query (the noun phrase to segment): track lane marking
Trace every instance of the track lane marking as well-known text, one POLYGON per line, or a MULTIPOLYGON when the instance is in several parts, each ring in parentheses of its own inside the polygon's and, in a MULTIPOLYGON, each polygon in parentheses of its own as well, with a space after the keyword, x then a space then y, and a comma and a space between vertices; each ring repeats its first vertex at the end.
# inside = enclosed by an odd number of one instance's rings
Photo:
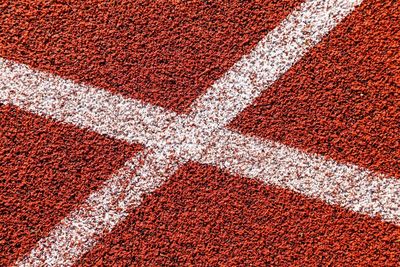
POLYGON ((314 1, 308 0, 290 14, 275 28, 264 37, 248 55, 244 55, 240 60, 208 89, 205 94, 197 99, 192 106, 194 121, 201 125, 213 126, 226 125, 259 96, 261 92, 267 89, 297 62, 331 30, 357 6, 361 4, 362 0, 330 0, 324 1, 320 0, 314 1))
POLYGON ((297 149, 275 142, 256 138, 225 129, 220 129, 214 133, 214 141, 197 162, 217 166, 233 174, 256 179, 265 183, 285 188, 310 197, 320 199, 330 204, 337 205, 347 209, 374 217, 379 216, 385 221, 400 225, 400 180, 388 177, 382 174, 378 174, 352 164, 342 164, 330 159, 326 159, 322 156, 303 152, 297 149))
POLYGON ((20 266, 72 266, 82 255, 93 247, 103 235, 109 232, 122 220, 128 216, 127 212, 128 208, 136 207, 140 205, 144 195, 152 192, 177 170, 178 164, 167 159, 162 155, 146 151, 142 151, 131 160, 126 162, 125 166, 110 178, 101 189, 91 194, 82 206, 70 214, 57 225, 52 231, 50 235, 40 240, 32 251, 30 252, 29 256, 16 264, 20 266))
MULTIPOLYGON (((295 11, 274 30, 267 35, 249 56, 245 56, 222 78, 215 83, 209 91, 194 104, 192 114, 177 116, 173 113, 137 101, 124 99, 101 90, 87 87, 82 88, 77 85, 55 78, 57 91, 48 91, 52 84, 51 78, 40 77, 35 82, 37 72, 28 73, 31 77, 23 81, 24 71, 18 73, 18 68, 27 68, 1 59, 0 64, 4 71, 1 77, 1 102, 16 105, 36 113, 74 124, 117 138, 145 144, 151 152, 143 158, 144 162, 162 162, 161 166, 145 164, 137 169, 127 169, 125 173, 114 177, 134 177, 138 184, 152 173, 158 182, 148 187, 145 182, 139 193, 129 187, 115 195, 119 196, 130 192, 131 196, 118 203, 118 213, 108 217, 108 209, 114 209, 116 205, 102 211, 101 205, 87 219, 85 210, 90 210, 92 201, 96 207, 96 199, 102 196, 95 193, 88 199, 89 205, 72 214, 63 221, 69 224, 57 226, 49 236, 41 240, 28 256, 17 264, 22 265, 70 265, 93 246, 97 235, 110 230, 119 220, 124 218, 127 206, 140 204, 140 196, 157 188, 170 173, 162 171, 164 166, 175 166, 173 170, 188 160, 198 161, 219 166, 236 173, 253 178, 259 178, 265 182, 287 187, 314 197, 320 197, 314 191, 326 188, 322 185, 316 189, 312 186, 304 193, 302 187, 313 175, 309 168, 310 160, 304 153, 292 150, 305 157, 293 171, 299 167, 306 179, 299 179, 297 188, 289 181, 285 183, 273 180, 280 175, 270 168, 262 172, 265 163, 271 165, 271 161, 285 158, 283 150, 259 141, 244 143, 252 140, 222 128, 257 97, 259 93, 271 84, 297 61, 307 50, 318 42, 330 30, 362 1, 335 1, 308 1, 295 11), (97 227, 95 232, 87 231, 83 232, 68 230, 69 225, 80 225, 83 229, 94 222, 97 227), (257 158, 249 154, 260 150, 266 153, 257 158), (235 143, 219 142, 220 137, 235 143), (237 149, 243 149, 248 158, 239 153, 237 149), (261 170, 257 176, 253 174, 255 167, 261 170), (278 55, 271 51, 276 47, 280 48, 278 55), (221 153, 225 147, 229 148, 227 154, 221 153), (289 33, 296 32, 288 38, 283 33, 289 33), (39 83, 39 91, 31 84, 39 83), (262 175, 272 175, 270 179, 265 179, 262 175), (67 240, 79 240, 74 243, 69 244, 67 240), (218 156, 206 153, 213 150, 218 156), (76 112, 76 107, 82 108, 82 112, 76 112), (250 160, 255 160, 259 165, 252 164, 250 160), (249 150, 255 144, 260 146, 249 150), (64 237, 57 239, 62 232, 64 237), (288 53, 282 49, 289 49, 288 53), (269 64, 264 65, 266 59, 269 64), (158 171, 152 172, 157 167, 158 171)), ((345 207, 365 212, 373 217, 377 211, 369 208, 361 209, 344 203, 345 207)), ((372 182, 382 179, 393 185, 392 189, 397 190, 398 183, 393 179, 374 176, 372 182)), ((100 192, 107 192, 115 189, 109 182, 100 192)), ((327 171, 334 173, 341 165, 332 161, 333 168, 327 171)), ((357 167, 350 167, 358 173, 364 173, 362 179, 366 178, 365 171, 357 167)), ((327 182, 332 178, 321 175, 322 179, 316 183, 327 182)), ((393 220, 398 215, 390 213, 385 219, 393 220)), ((368 203, 377 201, 371 198, 363 198, 368 203)), ((271 166, 279 166, 281 172, 283 162, 271 166)), ((332 202, 340 203, 342 196, 332 202)), ((286 169, 286 175, 294 175, 286 169)), ((105 203, 109 201, 105 193, 105 203)), ((325 196, 325 201, 333 201, 325 196)), ((131 165, 136 167, 135 161, 131 165)), ((392 191, 387 194, 392 195, 392 191)))

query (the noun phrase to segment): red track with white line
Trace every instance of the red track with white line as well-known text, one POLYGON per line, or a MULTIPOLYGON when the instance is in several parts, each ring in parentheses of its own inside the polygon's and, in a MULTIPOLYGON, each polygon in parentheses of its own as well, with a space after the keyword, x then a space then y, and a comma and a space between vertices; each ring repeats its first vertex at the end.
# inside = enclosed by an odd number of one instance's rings
POLYGON ((296 0, 252 2, 152 1, 146 2, 127 0, 116 2, 92 1, 63 3, 28 1, 5 1, 0 7, 0 105, 1 112, 0 266, 249 266, 398 266, 400 262, 400 28, 400 3, 396 1, 358 0, 296 0))

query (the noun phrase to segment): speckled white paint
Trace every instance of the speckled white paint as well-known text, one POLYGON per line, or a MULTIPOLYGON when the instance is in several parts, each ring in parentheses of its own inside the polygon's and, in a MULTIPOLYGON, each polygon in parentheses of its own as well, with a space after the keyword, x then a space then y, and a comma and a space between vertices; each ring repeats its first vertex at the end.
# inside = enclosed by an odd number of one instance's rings
POLYGON ((400 225, 400 180, 375 173, 351 164, 340 164, 333 160, 328 160, 321 156, 305 153, 296 149, 274 142, 243 135, 226 129, 220 129, 213 134, 213 141, 210 142, 209 149, 202 154, 198 161, 205 164, 215 165, 228 171, 233 174, 239 174, 240 176, 257 179, 265 183, 289 189, 307 196, 320 199, 330 204, 335 204, 350 210, 373 216, 380 215, 383 220, 400 225))
POLYGON ((19 262, 17 265, 24 266, 72 266, 83 254, 91 249, 102 235, 110 231, 122 220, 128 216, 127 211, 129 207, 134 208, 141 204, 143 195, 150 193, 163 183, 169 176, 175 172, 178 167, 177 163, 166 158, 166 154, 152 153, 148 153, 148 151, 141 151, 135 158, 130 161, 107 181, 103 188, 96 192, 91 194, 82 206, 70 214, 57 225, 47 237, 39 241, 28 257, 19 262))
POLYGON ((47 237, 40 240, 30 254, 16 264, 20 266, 70 266, 94 246, 99 237, 110 230, 121 220, 127 216, 127 208, 140 205, 142 196, 155 190, 180 166, 189 160, 220 167, 231 173, 260 180, 266 183, 290 189, 296 192, 372 216, 381 215, 384 220, 398 224, 400 220, 400 184, 398 180, 371 173, 356 166, 340 164, 315 155, 310 155, 276 143, 245 136, 223 128, 231 120, 293 65, 361 1, 329 0, 305 1, 305 3, 265 37, 250 54, 245 56, 193 104, 191 114, 181 115, 134 100, 115 95, 103 90, 81 85, 32 70, 25 66, 0 59, 0 102, 15 105, 35 113, 92 130, 111 137, 145 145, 146 149, 129 162, 108 181, 102 189, 91 194, 84 205, 64 219, 47 237))

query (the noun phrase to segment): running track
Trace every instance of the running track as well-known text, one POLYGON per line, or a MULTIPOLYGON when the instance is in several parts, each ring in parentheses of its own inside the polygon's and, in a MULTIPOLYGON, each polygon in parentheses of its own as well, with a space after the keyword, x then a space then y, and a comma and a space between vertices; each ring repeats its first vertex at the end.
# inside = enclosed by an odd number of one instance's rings
POLYGON ((395 1, 289 1, 250 3, 162 2, 152 3, 133 2, 73 1, 69 4, 28 1, 14 1, 1 4, 0 60, 1 144, 1 187, 0 264, 5 265, 30 266, 110 265, 324 265, 395 266, 400 263, 400 90, 399 3, 395 1))

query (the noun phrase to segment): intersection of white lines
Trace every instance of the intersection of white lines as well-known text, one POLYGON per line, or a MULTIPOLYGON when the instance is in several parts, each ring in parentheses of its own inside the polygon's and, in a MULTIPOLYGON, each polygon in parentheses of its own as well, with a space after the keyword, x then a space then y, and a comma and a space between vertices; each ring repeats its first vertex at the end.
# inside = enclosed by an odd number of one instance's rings
POLYGON ((95 131, 101 134, 133 143, 143 144, 146 148, 109 179, 99 191, 92 193, 83 205, 64 219, 24 258, 16 264, 20 266, 70 266, 93 247, 102 235, 112 230, 115 225, 126 217, 128 208, 139 206, 144 194, 150 193, 160 186, 181 166, 189 161, 217 166, 230 173, 259 180, 265 183, 286 188, 310 197, 321 199, 329 203, 372 216, 380 215, 383 220, 396 224, 400 224, 400 182, 396 179, 373 173, 353 165, 340 164, 332 160, 327 160, 320 156, 307 154, 284 145, 239 134, 224 127, 293 65, 362 1, 356 0, 309 0, 304 3, 263 39, 250 54, 240 60, 201 97, 192 106, 192 113, 181 115, 135 100, 122 97, 97 88, 82 85, 33 70, 23 65, 0 59, 0 103, 11 104, 40 115, 95 131))

